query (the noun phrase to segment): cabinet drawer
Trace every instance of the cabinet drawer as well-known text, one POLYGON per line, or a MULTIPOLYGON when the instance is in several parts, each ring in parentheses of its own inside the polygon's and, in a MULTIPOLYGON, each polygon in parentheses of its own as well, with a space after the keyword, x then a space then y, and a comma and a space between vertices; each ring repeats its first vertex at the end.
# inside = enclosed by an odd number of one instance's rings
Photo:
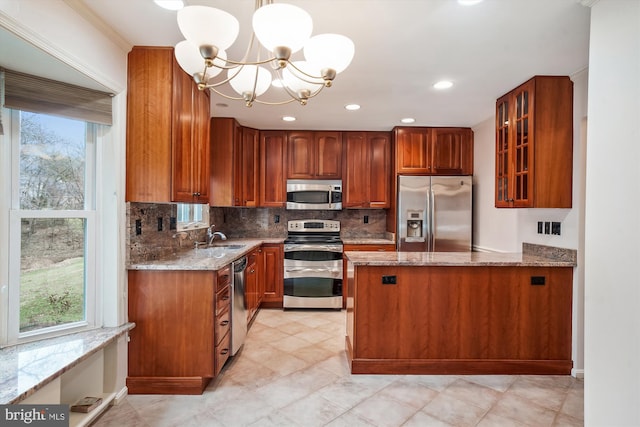
POLYGON ((215 346, 214 361, 214 365, 215 369, 214 373, 214 377, 218 375, 224 365, 230 356, 231 352, 231 348, 230 344, 231 334, 227 333, 219 344, 215 346))
POLYGON ((214 341, 216 345, 220 344, 223 338, 229 332, 231 324, 230 321, 230 312, 231 311, 227 310, 220 314, 216 316, 214 328, 214 341))
POLYGON ((231 286, 227 286, 217 293, 215 299, 215 316, 219 316, 222 312, 229 309, 230 305, 230 292, 231 286))
POLYGON ((231 282, 231 265, 228 265, 217 271, 216 284, 216 292, 220 292, 225 286, 229 286, 231 282))

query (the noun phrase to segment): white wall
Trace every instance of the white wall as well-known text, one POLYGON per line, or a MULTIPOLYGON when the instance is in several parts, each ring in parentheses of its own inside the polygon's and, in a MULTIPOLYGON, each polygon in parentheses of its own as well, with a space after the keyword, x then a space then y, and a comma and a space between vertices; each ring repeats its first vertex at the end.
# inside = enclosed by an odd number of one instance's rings
POLYGON ((591 34, 590 39, 588 129, 585 230, 585 426, 640 426, 640 267, 640 117, 640 0, 600 0, 591 8, 591 34))

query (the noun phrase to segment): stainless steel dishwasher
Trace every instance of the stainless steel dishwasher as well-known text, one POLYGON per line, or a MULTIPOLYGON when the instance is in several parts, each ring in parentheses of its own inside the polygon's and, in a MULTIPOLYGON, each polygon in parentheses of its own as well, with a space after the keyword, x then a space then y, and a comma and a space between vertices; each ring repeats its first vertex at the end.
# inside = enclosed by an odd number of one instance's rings
POLYGON ((247 332, 247 310, 245 298, 247 256, 244 256, 233 262, 233 277, 231 293, 231 355, 235 355, 243 345, 247 332))

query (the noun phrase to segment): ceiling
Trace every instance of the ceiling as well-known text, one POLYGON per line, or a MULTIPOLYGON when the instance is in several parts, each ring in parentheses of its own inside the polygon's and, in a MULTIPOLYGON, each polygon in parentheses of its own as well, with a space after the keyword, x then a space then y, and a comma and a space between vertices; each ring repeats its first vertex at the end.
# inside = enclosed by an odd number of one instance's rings
MULTIPOLYGON (((266 106, 257 104, 248 109, 242 101, 229 101, 212 93, 212 116, 236 117, 242 125, 263 129, 391 130, 404 117, 413 117, 417 121, 411 126, 473 126, 492 116, 497 98, 534 75, 572 75, 588 66, 589 18, 590 9, 573 0, 487 0, 475 6, 461 6, 454 0, 282 0, 301 7, 311 14, 314 24, 313 35, 330 32, 344 34, 355 42, 355 55, 350 67, 336 77, 334 84, 304 106, 294 103, 283 106, 266 106), (439 92, 431 86, 441 79, 452 80, 454 87, 439 92), (359 103, 363 108, 354 112, 345 111, 344 104, 359 103), (296 122, 286 123, 280 119, 285 115, 297 117, 296 122)), ((172 46, 183 39, 176 22, 176 13, 159 8, 150 0, 73 0, 68 3, 114 38, 127 50, 133 45, 172 46)), ((198 4, 212 6, 228 11, 240 20, 240 37, 227 52, 229 58, 240 58, 246 48, 255 0, 185 0, 188 5, 198 4)), ((0 65, 19 70, 22 65, 15 63, 37 54, 38 63, 46 61, 47 55, 35 48, 20 47, 19 55, 12 54, 6 33, 0 32, 0 65)), ((66 71, 49 77, 86 86, 100 86, 75 72, 66 71)), ((56 66, 38 67, 55 74, 56 66)))

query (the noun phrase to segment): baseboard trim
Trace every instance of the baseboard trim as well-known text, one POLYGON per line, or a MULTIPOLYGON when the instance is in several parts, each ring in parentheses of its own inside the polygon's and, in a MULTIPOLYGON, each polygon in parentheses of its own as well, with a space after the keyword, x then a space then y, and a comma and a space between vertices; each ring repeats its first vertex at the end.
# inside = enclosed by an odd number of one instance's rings
POLYGON ((577 369, 573 368, 571 371, 571 376, 572 376, 578 379, 584 379, 584 369, 577 369))
POLYGON ((112 405, 118 405, 122 402, 124 401, 128 394, 128 387, 124 386, 120 391, 116 393, 115 397, 113 400, 112 405))

